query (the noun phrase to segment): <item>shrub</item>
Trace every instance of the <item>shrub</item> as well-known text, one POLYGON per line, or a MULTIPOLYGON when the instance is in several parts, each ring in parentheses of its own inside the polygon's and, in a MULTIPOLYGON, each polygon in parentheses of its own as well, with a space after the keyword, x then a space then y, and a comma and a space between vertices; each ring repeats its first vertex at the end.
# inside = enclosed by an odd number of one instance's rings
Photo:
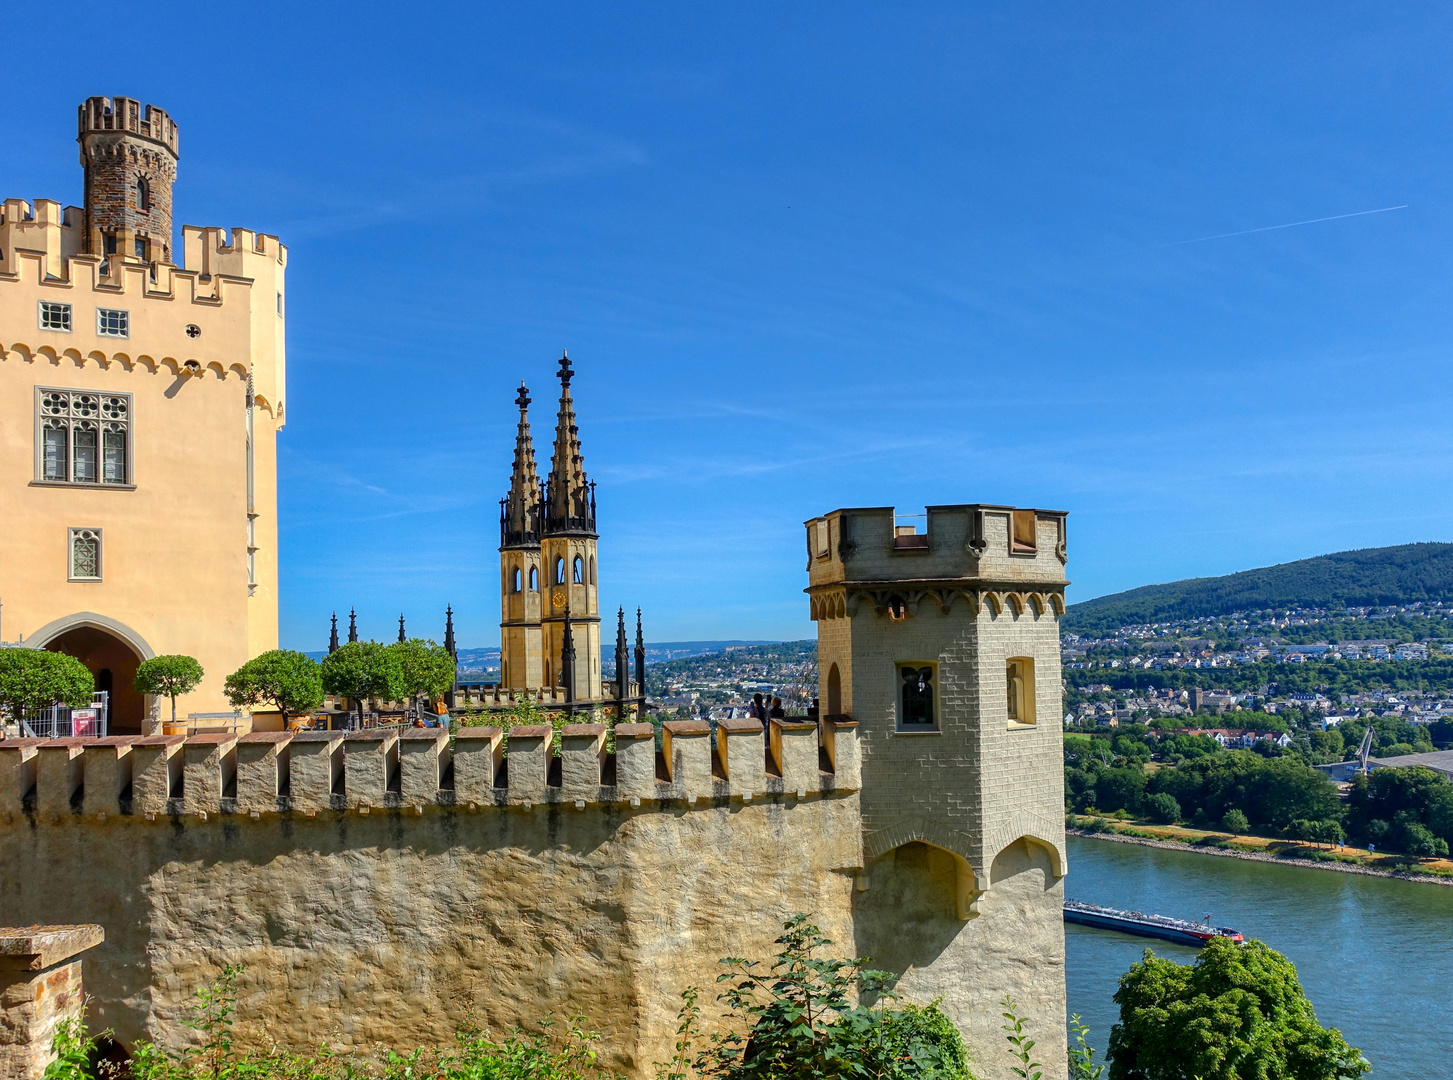
POLYGON ((375 642, 349 642, 325 657, 321 665, 322 688, 327 693, 358 701, 361 714, 364 701, 370 697, 395 702, 404 695, 404 676, 398 653, 389 647, 375 642))
POLYGON ((1105 817, 1096 816, 1083 826, 1083 831, 1094 834, 1105 833, 1112 831, 1112 827, 1109 821, 1105 817))
POLYGON ((1245 834, 1249 829, 1249 822, 1245 814, 1238 809, 1231 809, 1222 817, 1221 826, 1225 831, 1237 834, 1245 834))
POLYGON ((1152 819, 1163 824, 1173 824, 1179 820, 1181 815, 1180 805, 1174 797, 1165 792, 1159 792, 1148 796, 1145 800, 1145 808, 1152 819))

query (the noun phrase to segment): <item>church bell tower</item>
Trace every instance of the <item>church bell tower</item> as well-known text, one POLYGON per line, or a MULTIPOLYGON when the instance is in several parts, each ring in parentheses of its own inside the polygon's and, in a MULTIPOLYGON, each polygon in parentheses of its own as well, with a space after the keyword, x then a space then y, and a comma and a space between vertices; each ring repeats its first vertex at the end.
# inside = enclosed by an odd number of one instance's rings
POLYGON ((562 386, 550 474, 544 487, 544 519, 540 545, 544 606, 541 618, 547 681, 565 688, 570 701, 595 701, 601 698, 600 629, 597 588, 597 541, 594 485, 586 476, 570 386, 574 374, 568 355, 561 355, 559 375, 562 386))
POLYGON ((529 393, 522 382, 516 400, 519 416, 510 491, 501 502, 501 686, 514 690, 535 689, 547 684, 544 675, 541 617, 541 531, 544 509, 528 417, 529 393))

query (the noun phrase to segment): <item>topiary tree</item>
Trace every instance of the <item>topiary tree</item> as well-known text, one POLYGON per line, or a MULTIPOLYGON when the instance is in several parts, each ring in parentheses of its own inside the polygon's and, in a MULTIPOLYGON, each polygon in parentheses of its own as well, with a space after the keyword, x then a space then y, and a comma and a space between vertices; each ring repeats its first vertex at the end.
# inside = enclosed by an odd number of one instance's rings
POLYGON ((1108 1050, 1110 1080, 1349 1080, 1369 1072, 1370 1064, 1337 1030, 1320 1027, 1291 962, 1258 940, 1239 944, 1218 937, 1204 947, 1191 967, 1157 957, 1149 949, 1121 980, 1114 999, 1120 1008, 1120 1023, 1112 1028, 1108 1050))
POLYGON ((1249 828, 1249 822, 1245 813, 1238 809, 1231 809, 1224 815, 1221 822, 1222 828, 1226 831, 1238 834, 1245 834, 1249 828))
POLYGON ((411 639, 388 646, 398 656, 403 678, 403 694, 412 699, 421 694, 425 695, 431 703, 453 688, 456 676, 456 666, 453 658, 446 649, 431 640, 411 639))
POLYGON ((204 671, 196 659, 186 655, 173 654, 153 657, 140 663, 133 679, 133 688, 139 693, 151 695, 162 695, 170 698, 172 721, 176 722, 176 698, 192 691, 203 679, 204 671))
POLYGON ((363 701, 368 698, 399 700, 404 696, 404 677, 398 654, 391 646, 371 642, 349 642, 325 657, 321 665, 321 679, 324 692, 355 700, 359 703, 359 718, 361 724, 363 701))
POLYGON ((65 654, 42 649, 20 648, 0 648, 0 708, 18 723, 28 714, 60 703, 76 709, 89 705, 94 689, 94 677, 79 660, 65 654))
POLYGON ((292 716, 319 708, 323 699, 323 689, 319 664, 304 653, 279 649, 268 651, 249 661, 227 678, 225 688, 229 701, 234 707, 251 706, 264 702, 270 703, 282 713, 285 729, 292 716))

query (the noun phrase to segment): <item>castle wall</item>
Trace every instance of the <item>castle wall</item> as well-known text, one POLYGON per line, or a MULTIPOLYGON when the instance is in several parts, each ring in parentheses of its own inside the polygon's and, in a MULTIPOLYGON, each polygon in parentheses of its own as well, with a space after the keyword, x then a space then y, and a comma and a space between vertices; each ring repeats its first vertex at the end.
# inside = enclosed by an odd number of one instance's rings
POLYGON ((265 820, 181 817, 166 824, 116 818, 95 826, 24 824, 0 827, 0 901, 10 922, 85 921, 104 925, 107 939, 86 961, 93 1028, 113 1027, 124 1045, 144 1036, 179 1045, 190 1035, 180 1025, 193 991, 227 964, 245 963, 237 1035, 257 1046, 265 1035, 302 1048, 323 1040, 340 1051, 366 1053, 379 1044, 450 1046, 456 1026, 474 1024, 496 1031, 580 1010, 605 1032, 609 1064, 638 1076, 651 1076, 651 1062, 669 1059, 681 989, 695 983, 711 1013, 720 956, 770 956, 783 919, 796 910, 811 911, 846 954, 851 951, 851 871, 859 859, 856 796, 656 809, 552 806, 358 814, 330 812, 265 820))

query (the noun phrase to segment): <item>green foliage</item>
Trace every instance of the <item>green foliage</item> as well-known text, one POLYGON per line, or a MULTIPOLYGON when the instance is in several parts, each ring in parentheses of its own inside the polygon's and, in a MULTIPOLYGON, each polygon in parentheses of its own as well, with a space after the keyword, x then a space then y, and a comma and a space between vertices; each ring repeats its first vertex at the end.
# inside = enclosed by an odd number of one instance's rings
POLYGON ((1244 834, 1249 830, 1250 825, 1246 815, 1240 809, 1231 809, 1225 813, 1221 819, 1221 826, 1225 831, 1237 834, 1244 834))
POLYGON ((1320 1027, 1290 961, 1258 940, 1239 944, 1216 938, 1201 951, 1192 967, 1156 957, 1149 949, 1121 980, 1114 999, 1120 1008, 1120 1023, 1112 1028, 1108 1052, 1110 1080, 1349 1080, 1369 1072, 1369 1063, 1334 1030, 1320 1027))
POLYGON ((1453 840, 1453 782, 1441 774, 1422 767, 1409 768, 1381 768, 1355 778, 1348 799, 1347 830, 1349 835, 1419 857, 1428 857, 1446 851, 1448 842, 1453 840))
POLYGON ((1075 1041, 1068 1046, 1069 1080, 1100 1080, 1107 1066, 1093 1062, 1095 1050, 1088 1044, 1089 1027, 1083 1023, 1078 1013, 1072 1014, 1069 1024, 1069 1031, 1075 1041))
POLYGON ((327 693, 360 701, 371 698, 395 702, 404 696, 404 677, 398 653, 391 647, 371 642, 350 642, 324 657, 321 666, 322 689, 327 693))
POLYGON ((1212 578, 1199 578, 1138 588, 1069 606, 1064 621, 1065 628, 1080 633, 1102 632, 1133 624, 1174 621, 1230 614, 1234 612, 1305 606, 1370 606, 1453 599, 1453 543, 1421 543, 1338 553, 1212 578))
POLYGON ((433 641, 414 638, 388 646, 398 657, 402 674, 403 694, 410 697, 423 693, 432 703, 454 687, 456 675, 456 666, 452 657, 446 649, 433 641))
POLYGON ((139 664, 133 680, 133 688, 140 694, 161 695, 170 697, 172 720, 176 721, 176 698, 192 691, 203 680, 204 672, 197 660, 189 656, 173 654, 157 656, 143 661, 139 664))
POLYGON ((79 660, 65 654, 42 649, 0 648, 0 707, 16 722, 27 714, 59 703, 75 708, 83 708, 89 704, 94 690, 94 679, 89 671, 79 660))
POLYGON ((266 652, 249 661, 227 678, 225 688, 229 701, 234 707, 253 706, 264 702, 272 704, 283 714, 285 723, 292 716, 319 708, 324 700, 319 664, 301 652, 277 649, 266 652))
MULTIPOLYGON (((813 1080, 817 1078, 882 1078, 896 1080, 969 1080, 966 1052, 957 1031, 935 1004, 922 1009, 888 1010, 887 974, 866 969, 866 960, 826 959, 815 954, 833 943, 800 912, 784 924, 784 932, 776 941, 782 948, 771 966, 736 956, 722 959, 728 969, 717 980, 727 988, 717 997, 727 1005, 730 1026, 726 1035, 715 1035, 690 1063, 699 1075, 727 1080, 813 1080), (879 999, 877 1009, 853 1000, 858 994, 879 999)), ((658 1077, 684 1077, 694 1038, 695 991, 688 991, 684 998, 676 1055, 671 1065, 658 1066, 658 1077)))
POLYGON ((52 1047, 57 1056, 46 1068, 41 1080, 90 1080, 94 1077, 93 1054, 97 1042, 101 1036, 94 1038, 90 1037, 83 1019, 70 1018, 61 1022, 54 1037, 52 1047))
POLYGON ((1161 824, 1173 824, 1181 818, 1181 809, 1177 800, 1166 792, 1161 791, 1149 795, 1145 800, 1145 809, 1152 818, 1161 824))
POLYGON ((1001 1027, 1006 1033, 1006 1039, 1012 1048, 1010 1054, 1019 1064, 1011 1067, 1011 1072, 1024 1080, 1042 1080, 1043 1064, 1032 1060, 1032 1052, 1037 1042, 1025 1033, 1025 1020, 1017 1015, 1017 1007, 1010 996, 1006 995, 1001 1004, 1004 1010, 1001 1014, 1007 1022, 1001 1027))

